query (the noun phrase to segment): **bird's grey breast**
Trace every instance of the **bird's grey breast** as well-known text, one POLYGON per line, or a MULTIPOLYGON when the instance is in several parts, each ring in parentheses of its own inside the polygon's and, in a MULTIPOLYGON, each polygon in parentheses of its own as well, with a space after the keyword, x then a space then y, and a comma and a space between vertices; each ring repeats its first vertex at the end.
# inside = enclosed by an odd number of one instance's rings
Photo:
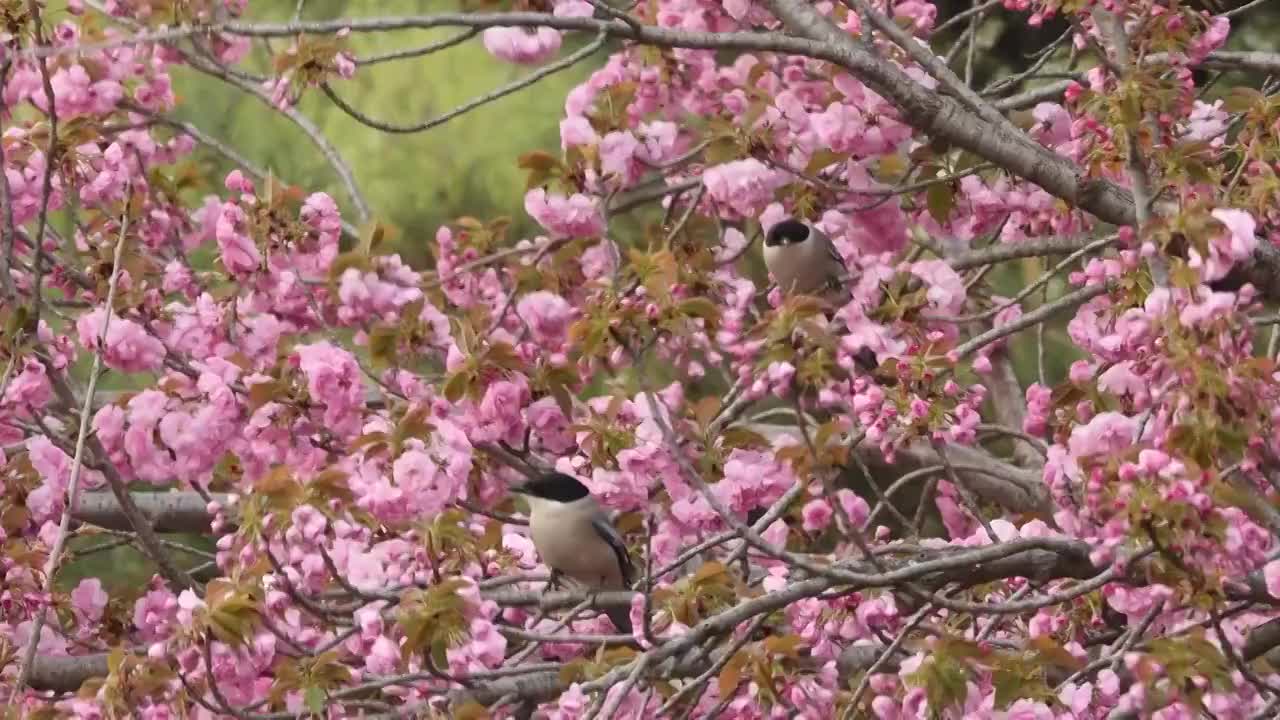
POLYGON ((829 240, 819 235, 806 242, 764 247, 764 260, 782 291, 809 294, 821 289, 842 272, 843 265, 829 240))
POLYGON ((618 560, 611 545, 600 535, 594 524, 599 518, 608 524, 608 519, 593 500, 586 498, 572 503, 554 503, 542 500, 531 503, 530 526, 531 537, 545 564, 578 581, 594 586, 620 586, 622 581, 618 560))

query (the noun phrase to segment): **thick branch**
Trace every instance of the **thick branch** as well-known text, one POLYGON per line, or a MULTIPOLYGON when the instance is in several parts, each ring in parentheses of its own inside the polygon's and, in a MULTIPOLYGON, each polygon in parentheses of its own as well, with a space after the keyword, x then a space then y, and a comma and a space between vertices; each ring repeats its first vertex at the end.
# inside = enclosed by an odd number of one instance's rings
POLYGON ((1246 641, 1241 653, 1245 662, 1251 662, 1257 658, 1266 656, 1270 663, 1275 649, 1280 646, 1280 618, 1275 618, 1252 629, 1247 636, 1246 641))
MULTIPOLYGON (((846 585, 847 591, 878 587, 890 587, 915 580, 932 590, 957 581, 968 587, 1005 578, 1024 577, 1043 582, 1059 578, 1085 579, 1097 576, 1098 570, 1089 561, 1090 548, 1086 543, 1064 539, 1060 541, 1017 541, 1008 545, 966 549, 943 548, 883 562, 884 572, 867 562, 846 563, 841 566, 865 575, 862 582, 846 585)), ((836 579, 821 577, 795 583, 785 589, 743 602, 704 621, 687 634, 673 638, 651 651, 659 653, 654 662, 674 657, 713 636, 722 634, 751 618, 841 585, 836 579)), ((637 592, 615 591, 593 594, 565 591, 546 593, 541 591, 500 589, 482 592, 484 597, 506 607, 537 607, 546 611, 574 608, 587 601, 596 610, 629 606, 637 592)), ((44 689, 75 689, 87 678, 106 673, 105 656, 65 657, 45 657, 36 662, 32 685, 44 689)), ((517 680, 478 686, 471 698, 491 702, 510 691, 524 698, 535 699, 563 691, 564 685, 534 674, 517 680)))
MULTIPOLYGON (((136 492, 131 494, 134 504, 155 530, 161 532, 181 532, 208 533, 213 517, 208 511, 207 503, 198 493, 190 491, 170 492, 136 492)), ((107 492, 95 492, 82 495, 73 515, 76 520, 108 529, 128 531, 133 529, 115 495, 107 492)), ((213 499, 225 506, 229 496, 214 493, 213 499)))
POLYGON ((31 668, 28 684, 31 688, 40 691, 50 691, 62 693, 73 692, 79 689, 86 679, 105 676, 109 672, 106 652, 83 656, 37 656, 31 668))
MULTIPOLYGON (((142 547, 151 560, 157 565, 162 576, 178 589, 197 587, 188 572, 177 565, 166 551, 146 517, 139 509, 127 487, 127 483, 113 464, 106 462, 99 465, 120 508, 120 512, 128 522, 128 529, 135 532, 142 547)), ((44 359, 55 392, 60 401, 68 406, 76 406, 74 394, 59 370, 53 367, 51 362, 44 359)), ((110 456, 95 435, 87 439, 90 458, 106 458, 110 456)))
POLYGON ((901 68, 873 54, 803 0, 768 0, 767 5, 789 30, 817 42, 822 50, 820 57, 839 64, 898 107, 903 121, 931 137, 948 141, 1033 182, 1052 194, 1115 225, 1132 225, 1135 217, 1132 199, 1128 192, 1108 182, 1086 179, 1070 160, 1047 149, 1024 134, 986 122, 956 101, 929 90, 912 80, 901 68))
MULTIPOLYGON (((1051 500, 1038 472, 1017 467, 1001 460, 980 449, 957 445, 949 445, 944 448, 961 481, 973 492, 984 500, 995 503, 1013 512, 1047 512, 1051 507, 1051 500)), ((856 450, 863 461, 876 473, 892 473, 896 475, 918 468, 942 464, 942 458, 928 442, 913 441, 898 449, 893 464, 887 463, 877 447, 860 443, 856 450)), ((799 431, 791 426, 764 424, 750 424, 748 428, 771 440, 783 437, 802 442, 799 431)))

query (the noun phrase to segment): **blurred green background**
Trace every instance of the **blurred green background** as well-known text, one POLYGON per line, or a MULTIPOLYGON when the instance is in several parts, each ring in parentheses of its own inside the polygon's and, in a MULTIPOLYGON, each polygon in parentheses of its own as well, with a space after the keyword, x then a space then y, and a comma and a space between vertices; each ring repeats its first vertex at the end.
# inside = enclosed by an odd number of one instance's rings
MULTIPOLYGON (((514 240, 539 232, 523 210, 525 172, 516 167, 516 157, 533 149, 559 153, 558 126, 567 92, 603 63, 608 54, 601 52, 593 59, 427 132, 409 135, 386 134, 364 126, 333 105, 319 90, 310 90, 297 108, 317 125, 349 165, 376 218, 399 230, 390 247, 420 269, 428 264, 427 250, 438 227, 466 214, 485 220, 505 214, 515 221, 509 236, 514 240)), ((181 67, 173 69, 175 90, 181 101, 174 117, 192 123, 282 179, 308 190, 326 190, 339 202, 347 219, 357 224, 349 198, 326 161, 297 126, 256 99, 219 81, 181 67)), ((397 124, 417 122, 435 116, 528 73, 529 69, 492 59, 477 38, 435 55, 361 68, 352 80, 334 82, 334 88, 348 103, 381 120, 397 124)), ((1028 56, 1060 36, 1066 25, 1056 20, 1034 31, 1019 17, 998 12, 976 36, 973 75, 978 88, 1029 64, 1028 56)), ((59 583, 69 587, 87 575, 99 576, 112 593, 141 591, 151 570, 138 553, 129 547, 117 547, 74 560, 66 566, 59 583)), ((304 19, 422 14, 455 10, 455 3, 396 0, 310 0, 305 3, 304 19)), ((1276 49, 1280 2, 1254 9, 1234 23, 1230 49, 1276 49)), ((358 57, 415 47, 453 35, 456 29, 355 35, 350 42, 358 57)), ((1077 356, 1059 324, 1048 333, 1046 367, 1050 378, 1060 377, 1077 356)), ((990 278, 1001 293, 1011 295, 1041 272, 1034 262, 1004 268, 990 278)), ((251 0, 247 20, 282 21, 292 18, 296 0, 251 0)), ((1035 344, 1029 332, 1013 345, 1018 375, 1027 383, 1036 376, 1035 344)), ((288 38, 256 43, 246 69, 263 74, 269 73, 268 57, 288 47, 288 38)), ((210 193, 222 193, 222 178, 234 166, 216 154, 201 151, 210 193)), ((939 0, 938 24, 972 6, 963 0, 939 0)), ((209 540, 190 536, 165 536, 206 551, 212 550, 209 540)), ((947 47, 967 24, 961 23, 936 39, 935 47, 947 47)), ((111 540, 102 536, 72 541, 77 551, 111 540)), ((1242 78, 1233 74, 1222 79, 1220 89, 1245 80, 1257 87, 1263 78, 1242 78)), ((566 38, 563 53, 579 46, 584 38, 566 38)), ((189 567, 204 559, 178 553, 189 567)), ((952 65, 963 75, 964 53, 952 65)), ((1061 65, 1064 50, 1048 66, 1061 65)), ((1062 292, 1062 283, 1054 283, 1053 294, 1062 292)), ((122 387, 117 378, 107 384, 122 387)))
MULTIPOLYGON (((395 247, 411 264, 422 268, 437 227, 465 214, 484 219, 508 214, 516 223, 510 237, 520 238, 538 231, 522 210, 526 173, 515 165, 518 155, 540 148, 559 153, 559 125, 567 93, 604 62, 603 50, 590 60, 542 80, 534 86, 485 105, 429 131, 413 134, 388 134, 369 128, 346 114, 315 88, 307 92, 298 107, 330 140, 349 165, 376 218, 400 230, 395 247)), ((347 103, 380 120, 401 126, 432 118, 529 73, 530 69, 493 59, 477 38, 428 56, 361 67, 353 79, 333 81, 333 88, 347 103)), ((353 207, 334 171, 297 126, 256 99, 224 83, 184 68, 174 71, 174 86, 182 96, 177 117, 197 125, 283 178, 308 190, 326 190, 348 211, 353 207)), ((452 6, 437 2, 312 0, 305 4, 304 19, 421 14, 444 11, 452 6)), ((457 35, 458 29, 352 35, 349 43, 358 58, 416 47, 457 35)), ((284 21, 293 17, 294 0, 250 3, 250 19, 284 21)), ((257 41, 249 62, 257 71, 265 70, 266 42, 257 41)), ((562 55, 580 46, 585 38, 565 37, 562 55)), ((216 184, 233 166, 218 158, 216 184)), ((289 39, 270 40, 276 53, 288 47, 289 39)), ((355 213, 344 211, 344 217, 358 225, 355 213)))

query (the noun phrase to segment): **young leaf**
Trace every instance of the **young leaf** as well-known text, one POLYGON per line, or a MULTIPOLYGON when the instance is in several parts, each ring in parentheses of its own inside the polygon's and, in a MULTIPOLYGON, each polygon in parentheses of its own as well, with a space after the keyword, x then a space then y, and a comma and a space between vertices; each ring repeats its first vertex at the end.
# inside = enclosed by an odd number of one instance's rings
POLYGON ((955 205, 955 192, 950 182, 941 182, 930 186, 926 194, 927 206, 930 214, 938 223, 946 223, 949 216, 955 205))

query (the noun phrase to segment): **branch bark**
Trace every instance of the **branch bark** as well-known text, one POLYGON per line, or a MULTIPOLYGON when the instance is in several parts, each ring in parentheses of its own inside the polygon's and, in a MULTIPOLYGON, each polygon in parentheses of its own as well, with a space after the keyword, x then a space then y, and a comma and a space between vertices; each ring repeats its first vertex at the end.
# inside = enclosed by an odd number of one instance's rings
MULTIPOLYGON (((677 657, 711 637, 733 630, 741 622, 840 586, 849 592, 872 587, 890 587, 913 580, 932 590, 956 582, 971 586, 1004 578, 1025 577, 1042 582, 1059 578, 1088 579, 1100 572, 1089 561, 1090 548, 1087 543, 1063 539, 1059 541, 1017 541, 1004 546, 962 549, 944 548, 881 562, 883 573, 869 562, 846 563, 841 566, 866 575, 863 582, 847 584, 824 576, 800 581, 778 591, 744 601, 703 621, 688 633, 669 639, 648 652, 655 653, 654 663, 677 657)), ((549 592, 503 589, 482 591, 482 596, 503 606, 559 610, 573 608, 587 602, 596 610, 629 606, 638 592, 614 591, 593 594, 569 591, 549 592)), ((39 689, 69 691, 77 689, 84 680, 107 673, 105 655, 40 657, 33 667, 31 686, 39 689)), ((566 687, 554 672, 478 685, 472 690, 458 692, 478 701, 490 703, 511 691, 528 700, 552 696, 566 687)))
MULTIPOLYGON (((984 450, 958 445, 947 445, 944 449, 962 482, 983 500, 995 503, 1013 512, 1050 512, 1052 505, 1051 499, 1038 471, 1018 467, 997 458, 984 450)), ((864 443, 859 444, 856 451, 861 459, 873 472, 899 475, 914 469, 943 464, 941 456, 928 442, 914 441, 898 449, 894 463, 887 463, 878 448, 864 443)), ((790 426, 757 423, 744 426, 770 440, 784 438, 798 443, 803 442, 798 429, 790 426)))
POLYGON ((63 693, 73 692, 80 688, 85 680, 95 677, 102 677, 108 674, 108 662, 106 652, 82 656, 37 656, 31 667, 28 684, 33 690, 63 693))
MULTIPOLYGON (((208 533, 213 518, 204 499, 198 493, 191 491, 176 491, 172 492, 131 492, 132 503, 157 532, 208 533)), ((129 531, 133 529, 125 512, 116 496, 108 492, 83 493, 73 515, 76 520, 112 530, 129 531)), ((213 499, 225 506, 228 501, 228 495, 214 494, 213 499)))

